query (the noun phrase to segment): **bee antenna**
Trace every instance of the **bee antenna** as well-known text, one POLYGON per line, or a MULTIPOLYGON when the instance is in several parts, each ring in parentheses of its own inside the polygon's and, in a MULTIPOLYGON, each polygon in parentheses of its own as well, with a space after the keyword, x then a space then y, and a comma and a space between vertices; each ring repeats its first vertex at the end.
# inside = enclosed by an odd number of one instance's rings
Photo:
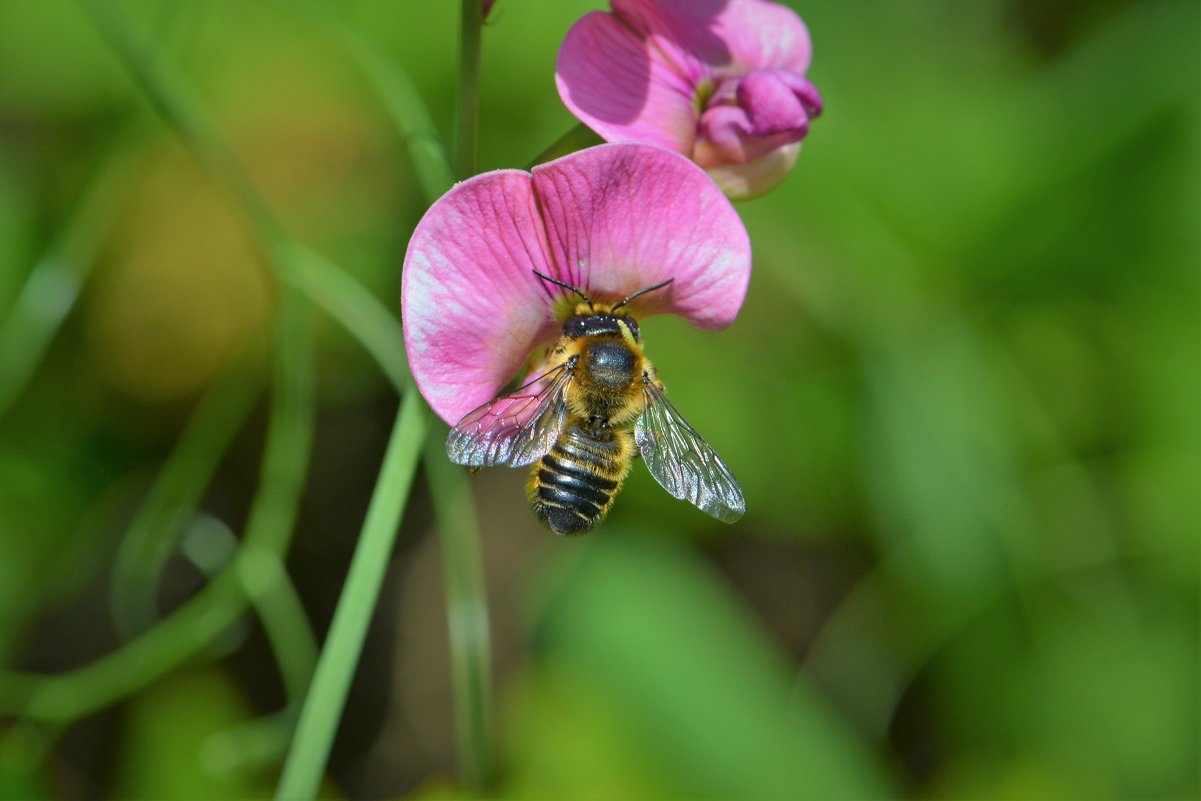
POLYGON ((665 281, 650 287, 642 289, 630 295, 612 307, 613 311, 625 305, 640 296, 655 290, 662 288, 673 282, 675 278, 670 278, 665 281))
POLYGON ((580 296, 591 307, 593 303, 592 299, 580 289, 572 285, 548 275, 544 274, 534 268, 532 271, 535 275, 544 280, 551 283, 569 290, 580 296))

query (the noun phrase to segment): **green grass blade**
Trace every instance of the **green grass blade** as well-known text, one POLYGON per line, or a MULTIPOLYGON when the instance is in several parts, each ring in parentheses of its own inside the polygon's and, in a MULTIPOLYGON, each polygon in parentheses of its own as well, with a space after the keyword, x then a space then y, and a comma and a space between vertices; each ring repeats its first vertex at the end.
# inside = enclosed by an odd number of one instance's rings
POLYGON ((246 587, 269 588, 262 580, 264 559, 281 562, 290 540, 309 459, 313 424, 313 384, 310 352, 295 302, 285 298, 275 349, 275 371, 271 415, 260 480, 241 547, 233 563, 189 601, 145 633, 115 651, 81 668, 54 677, 0 670, 0 715, 20 716, 48 722, 69 722, 101 710, 152 682, 211 644, 244 614, 252 598, 246 587))
POLYGON ((275 798, 293 801, 314 798, 320 784, 333 740, 387 567, 396 532, 407 501, 428 425, 428 412, 416 388, 410 385, 404 393, 348 575, 301 716, 275 798))
POLYGON ((131 172, 131 151, 124 143, 126 137, 118 137, 118 143, 105 152, 63 226, 57 240, 29 274, 11 310, 0 325, 0 418, 24 390, 54 337, 72 308, 94 264, 98 251, 120 208, 118 198, 123 192, 131 172))
POLYGON ((310 298, 320 298, 323 309, 344 326, 374 359, 393 387, 399 392, 409 374, 403 343, 403 331, 399 320, 391 313, 355 279, 323 255, 297 242, 288 241, 277 247, 283 280, 310 298))
POLYGON ((259 384, 246 364, 238 362, 209 389, 196 408, 119 546, 112 571, 111 598, 113 619, 118 631, 126 637, 149 627, 157 617, 155 602, 159 577, 228 447, 248 415, 258 394, 259 384))

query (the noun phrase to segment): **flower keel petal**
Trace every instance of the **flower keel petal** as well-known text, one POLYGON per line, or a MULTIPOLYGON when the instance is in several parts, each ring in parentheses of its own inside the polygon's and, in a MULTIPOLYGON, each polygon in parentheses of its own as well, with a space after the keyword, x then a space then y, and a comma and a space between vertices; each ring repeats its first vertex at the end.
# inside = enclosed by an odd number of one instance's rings
POLYGON ((708 108, 701 117, 693 158, 702 166, 708 168, 731 163, 742 163, 760 158, 772 150, 802 140, 808 132, 810 118, 820 112, 820 97, 808 79, 785 72, 754 71, 743 77, 728 79, 720 86, 708 108))

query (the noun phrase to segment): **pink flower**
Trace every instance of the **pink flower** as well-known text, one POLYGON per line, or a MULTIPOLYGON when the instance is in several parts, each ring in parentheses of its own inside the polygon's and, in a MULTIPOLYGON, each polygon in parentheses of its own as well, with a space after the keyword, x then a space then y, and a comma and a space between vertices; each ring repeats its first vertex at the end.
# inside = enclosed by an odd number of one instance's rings
POLYGON ((405 259, 402 292, 402 314, 409 365, 420 391, 437 414, 453 426, 467 413, 494 398, 506 383, 518 375, 538 348, 556 340, 579 298, 535 275, 535 270, 584 290, 595 300, 613 302, 672 278, 671 283, 630 303, 630 314, 674 313, 705 330, 718 330, 732 323, 745 297, 751 268, 748 235, 732 206, 705 174, 683 157, 657 147, 630 143, 601 145, 534 168, 533 173, 508 169, 482 174, 455 186, 429 209, 412 236, 405 259))
POLYGON ((574 115, 608 141, 632 140, 657 144, 685 154, 704 167, 730 197, 745 198, 760 194, 780 182, 795 162, 811 119, 820 113, 823 101, 805 74, 812 56, 809 36, 805 25, 792 9, 764 0, 612 0, 613 13, 591 12, 579 20, 568 33, 557 58, 556 81, 561 98, 574 115))

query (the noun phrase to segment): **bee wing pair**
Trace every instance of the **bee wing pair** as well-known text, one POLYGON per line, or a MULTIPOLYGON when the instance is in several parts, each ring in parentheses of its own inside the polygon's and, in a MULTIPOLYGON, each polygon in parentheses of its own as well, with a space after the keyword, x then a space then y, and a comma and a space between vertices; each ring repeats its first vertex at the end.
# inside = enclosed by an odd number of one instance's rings
MULTIPOLYGON (((451 461, 472 467, 497 466, 519 467, 531 464, 550 451, 565 427, 568 415, 567 392, 575 364, 575 357, 540 375, 512 393, 496 399, 469 413, 454 427, 447 440, 447 451, 451 461)), ((652 476, 671 496, 690 502, 709 515, 725 522, 734 522, 745 513, 745 501, 741 488, 725 463, 667 399, 661 388, 648 377, 644 379, 645 408, 634 429, 635 441, 652 476)))

